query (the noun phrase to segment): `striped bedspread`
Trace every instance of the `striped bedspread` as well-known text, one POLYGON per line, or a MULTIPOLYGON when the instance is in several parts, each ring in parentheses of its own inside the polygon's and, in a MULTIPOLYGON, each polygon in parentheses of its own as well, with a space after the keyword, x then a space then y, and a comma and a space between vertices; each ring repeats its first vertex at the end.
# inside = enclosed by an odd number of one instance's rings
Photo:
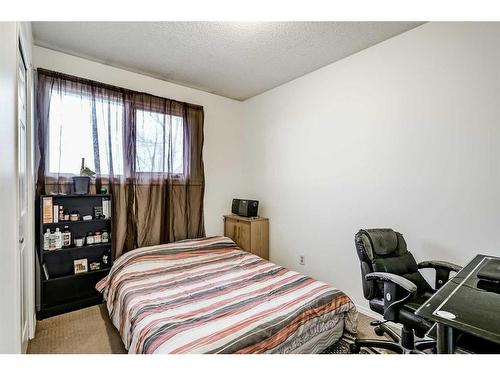
POLYGON ((100 281, 96 287, 104 296, 112 322, 116 326, 129 353, 310 353, 319 352, 343 338, 350 338, 356 333, 357 313, 351 300, 342 292, 304 275, 274 264, 238 248, 233 241, 225 237, 210 237, 136 249, 125 254, 116 260, 108 276, 100 281))

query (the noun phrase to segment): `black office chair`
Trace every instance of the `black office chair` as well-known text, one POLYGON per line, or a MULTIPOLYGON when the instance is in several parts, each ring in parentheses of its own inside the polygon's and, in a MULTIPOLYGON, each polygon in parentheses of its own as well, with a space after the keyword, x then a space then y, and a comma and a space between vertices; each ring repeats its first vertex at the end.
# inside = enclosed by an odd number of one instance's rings
POLYGON ((417 264, 411 253, 407 249, 406 242, 401 234, 390 229, 368 229, 359 231, 355 236, 355 245, 361 264, 362 281, 364 297, 368 299, 371 310, 383 315, 385 322, 375 321, 370 324, 375 327, 375 333, 380 336, 387 334, 393 341, 382 340, 356 339, 351 348, 351 352, 356 353, 363 347, 386 349, 399 353, 421 353, 425 350, 435 350, 435 340, 427 340, 415 341, 414 336, 423 338, 432 327, 432 323, 416 315, 415 311, 439 288, 449 279, 450 272, 458 272, 462 267, 447 262, 439 261, 425 261, 417 264), (420 268, 432 268, 436 270, 435 287, 431 287, 419 272, 420 268), (402 331, 401 336, 385 323, 388 321, 402 324, 402 331))

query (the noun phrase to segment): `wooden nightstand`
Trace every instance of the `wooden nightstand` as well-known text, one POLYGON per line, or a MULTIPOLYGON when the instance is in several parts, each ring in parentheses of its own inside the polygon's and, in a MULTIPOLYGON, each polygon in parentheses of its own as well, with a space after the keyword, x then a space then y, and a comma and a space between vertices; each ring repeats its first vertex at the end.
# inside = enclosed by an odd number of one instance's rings
POLYGON ((260 217, 244 217, 232 214, 230 215, 224 215, 224 235, 232 239, 240 248, 267 260, 269 259, 269 222, 268 218, 260 217))

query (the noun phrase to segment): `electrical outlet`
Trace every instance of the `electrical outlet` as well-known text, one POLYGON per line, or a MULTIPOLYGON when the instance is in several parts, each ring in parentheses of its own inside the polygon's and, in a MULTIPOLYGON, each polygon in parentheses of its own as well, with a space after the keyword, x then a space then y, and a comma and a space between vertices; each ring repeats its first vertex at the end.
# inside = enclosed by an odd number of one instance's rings
POLYGON ((305 265, 305 257, 304 255, 300 255, 299 258, 299 264, 301 265, 305 265))

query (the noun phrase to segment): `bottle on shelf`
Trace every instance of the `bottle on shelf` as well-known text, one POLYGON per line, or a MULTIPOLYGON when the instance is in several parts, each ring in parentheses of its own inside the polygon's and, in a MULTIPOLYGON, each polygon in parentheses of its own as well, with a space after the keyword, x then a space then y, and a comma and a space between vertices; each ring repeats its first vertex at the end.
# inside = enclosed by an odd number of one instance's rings
POLYGON ((103 230, 102 228, 102 233, 101 235, 102 239, 102 243, 108 243, 109 241, 109 236, 108 232, 106 228, 104 228, 103 230))
POLYGON ((70 231, 68 226, 65 226, 62 233, 62 247, 67 247, 71 246, 71 231, 70 231))
POLYGON ((43 250, 49 250, 50 248, 50 238, 51 234, 50 229, 47 229, 45 234, 44 235, 43 250))
POLYGON ((86 243, 87 245, 91 245, 95 243, 94 233, 92 232, 88 232, 86 236, 86 243))
POLYGON ((60 228, 56 228, 55 233, 55 241, 56 249, 61 249, 62 247, 62 234, 59 229, 60 228))
POLYGON ((94 236, 94 243, 97 244, 101 243, 102 241, 102 235, 100 231, 95 231, 94 236))
POLYGON ((50 232, 49 239, 49 251, 57 250, 56 249, 56 241, 55 234, 54 232, 50 232))

